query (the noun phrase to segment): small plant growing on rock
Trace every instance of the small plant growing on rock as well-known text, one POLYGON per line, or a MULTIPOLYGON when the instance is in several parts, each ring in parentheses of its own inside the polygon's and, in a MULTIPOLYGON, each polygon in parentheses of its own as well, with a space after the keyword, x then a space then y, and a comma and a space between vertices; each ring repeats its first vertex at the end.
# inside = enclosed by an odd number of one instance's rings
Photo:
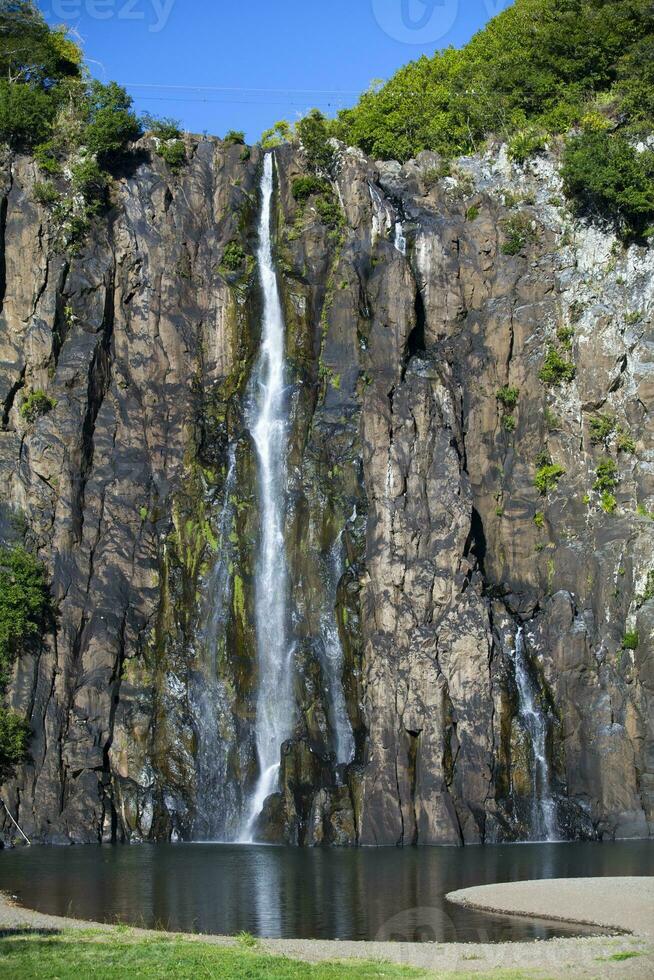
POLYGON ((158 118, 147 113, 143 115, 142 120, 145 127, 153 136, 162 141, 175 140, 179 139, 182 135, 179 120, 169 117, 158 118))
POLYGON ((592 417, 589 422, 590 440, 593 445, 606 444, 613 432, 615 427, 615 417, 608 414, 599 414, 592 417))
POLYGON ((563 357, 556 348, 551 347, 547 354, 542 368, 539 374, 540 380, 545 384, 553 386, 557 386, 563 383, 569 383, 575 378, 576 372, 575 366, 563 357))
POLYGON ((245 145, 245 135, 244 131, 230 130, 225 135, 223 142, 228 145, 245 145))
POLYGON ((480 208, 476 205, 472 205, 466 212, 466 220, 469 222, 473 222, 478 218, 480 213, 480 208))
POLYGON ((33 190, 33 196, 35 201, 45 207, 55 204, 59 199, 59 194, 51 181, 45 181, 43 182, 35 182, 33 190))
POLYGON ((511 139, 508 145, 508 154, 511 159, 518 163, 525 163, 528 158, 545 149, 546 143, 546 135, 541 131, 534 128, 530 128, 519 132, 511 139))
POLYGON ((497 391, 496 395, 497 401, 501 404, 503 408, 509 411, 513 410, 517 406, 520 393, 519 388, 507 385, 505 385, 497 391))
POLYGON ((157 154, 164 160, 173 171, 179 170, 186 162, 186 149, 183 140, 173 140, 173 141, 161 143, 157 150, 157 154))
POLYGON ((608 491, 604 491, 601 496, 600 505, 603 511, 609 515, 614 513, 617 509, 617 501, 614 495, 608 491))
POLYGON ((545 525, 545 516, 542 511, 538 511, 534 516, 533 520, 536 527, 542 529, 545 525))
POLYGON ((507 432, 511 433, 515 431, 517 423, 515 417, 512 415, 504 415, 502 422, 503 427, 507 432))
POLYGON ((574 328, 567 326, 560 326, 557 330, 557 338, 563 348, 567 351, 572 351, 572 342, 574 335, 574 328))
POLYGON ((637 650, 639 643, 639 633, 636 631, 627 631, 624 635, 621 645, 623 650, 637 650))
POLYGON ((312 195, 323 193, 330 189, 326 181, 313 175, 306 175, 295 178, 292 182, 291 188, 293 196, 296 201, 303 202, 309 199, 312 195))
POLYGON ((21 417, 30 424, 34 423, 38 418, 48 413, 55 407, 57 402, 40 389, 37 389, 29 394, 22 404, 20 410, 21 417))
POLYGON ((557 430, 561 427, 561 422, 557 415, 548 407, 545 407, 544 416, 546 427, 549 432, 553 432, 557 430))
POLYGON ((618 452, 620 452, 631 455, 635 454, 636 450, 636 445, 634 440, 626 433, 622 429, 618 429, 617 443, 616 443, 618 452))
POLYGON ((427 190, 431 190, 441 179, 452 176, 452 168, 450 160, 443 159, 437 167, 431 167, 426 169, 422 175, 422 180, 424 185, 427 190))
POLYGON ((500 249, 504 255, 513 256, 518 255, 525 247, 528 243, 536 241, 537 236, 533 224, 532 220, 527 214, 519 213, 504 220, 501 224, 502 229, 506 237, 505 241, 500 249))
POLYGON ((598 464, 596 472, 597 478, 594 485, 594 489, 602 494, 606 492, 610 493, 616 488, 619 482, 618 472, 616 464, 612 459, 607 457, 598 464))
POLYGON ((534 479, 534 485, 541 495, 545 496, 557 487, 560 480, 565 474, 565 469, 558 464, 549 463, 540 466, 537 470, 534 479))
POLYGON ((241 244, 236 241, 230 241, 227 245, 223 254, 222 265, 228 272, 238 272, 242 267, 245 260, 245 252, 241 244))
POLYGON ((643 504, 637 504, 637 513, 639 516, 654 520, 654 511, 650 512, 643 504))
POLYGON ((650 600, 654 599, 654 570, 650 570, 647 575, 646 583, 644 591, 636 597, 636 603, 638 608, 650 600))

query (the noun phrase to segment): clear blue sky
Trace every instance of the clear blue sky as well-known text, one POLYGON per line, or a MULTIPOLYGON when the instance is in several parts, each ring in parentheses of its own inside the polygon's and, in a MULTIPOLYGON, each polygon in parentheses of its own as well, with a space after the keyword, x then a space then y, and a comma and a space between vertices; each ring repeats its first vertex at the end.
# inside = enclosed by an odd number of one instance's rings
POLYGON ((508 6, 512 0, 323 0, 319 3, 314 0, 36 0, 50 24, 64 23, 80 36, 93 74, 103 80, 115 80, 129 88, 137 110, 179 118, 186 130, 222 135, 230 128, 245 130, 249 141, 256 142, 263 129, 282 117, 292 121, 315 105, 330 115, 342 106, 350 106, 373 79, 389 78, 404 63, 447 45, 461 46, 494 14, 508 6))

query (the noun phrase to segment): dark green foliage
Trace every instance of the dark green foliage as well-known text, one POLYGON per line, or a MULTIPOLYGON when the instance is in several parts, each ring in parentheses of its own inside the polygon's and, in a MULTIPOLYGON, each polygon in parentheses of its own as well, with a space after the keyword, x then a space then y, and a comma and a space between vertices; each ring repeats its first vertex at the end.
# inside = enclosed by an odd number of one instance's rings
POLYGON ((510 141, 508 147, 509 157, 519 163, 524 163, 528 159, 545 148, 546 144, 546 135, 542 130, 534 129, 529 129, 518 132, 510 141))
MULTIPOLYGON (((448 49, 405 66, 387 84, 374 87, 364 94, 355 108, 341 112, 334 128, 337 136, 378 158, 405 160, 428 148, 450 156, 473 150, 491 132, 507 138, 516 133, 564 132, 586 114, 588 99, 615 86, 616 113, 651 120, 652 93, 651 78, 652 9, 650 0, 518 0, 493 20, 460 51, 448 49)), ((514 145, 518 159, 531 149, 531 135, 514 145)))
POLYGON ((170 117, 157 117, 146 113, 142 117, 142 121, 145 128, 155 137, 160 140, 166 141, 179 139, 182 135, 179 121, 170 117))
POLYGON ((93 80, 90 87, 89 98, 89 113, 90 121, 84 134, 84 141, 89 151, 96 154, 105 162, 113 156, 123 153, 131 141, 138 139, 142 132, 140 124, 131 110, 132 100, 122 88, 112 81, 107 86, 93 80))
POLYGON ((16 767, 27 759, 27 747, 30 731, 27 721, 14 712, 8 710, 0 706, 0 785, 13 776, 16 767))
POLYGON ((312 175, 296 177, 292 182, 292 194, 296 201, 303 202, 315 194, 330 192, 330 186, 325 180, 312 175))
POLYGON ((28 0, 13 0, 13 2, 3 2, 0 8, 0 77, 15 83, 28 83, 48 88, 61 79, 80 75, 82 57, 79 48, 67 37, 62 29, 51 30, 46 24, 36 5, 28 0))
POLYGON ((106 174, 93 157, 88 157, 71 167, 71 183, 73 191, 80 193, 88 204, 98 204, 102 202, 106 194, 108 179, 106 174))
POLYGON ((506 255, 516 255, 523 251, 527 244, 536 240, 536 233, 534 228, 532 219, 527 215, 523 213, 518 213, 508 218, 501 222, 501 226, 505 236, 505 240, 501 248, 502 253, 506 255))
POLYGON ((650 151, 638 152, 625 137, 618 133, 590 130, 568 141, 563 158, 562 175, 566 194, 573 200, 575 208, 579 214, 610 221, 625 238, 642 236, 654 219, 654 153, 650 151))
POLYGON ((245 133, 242 131, 231 130, 226 133, 223 142, 229 145, 241 145, 245 144, 245 133))
POLYGON ((315 202, 315 206, 322 221, 328 228, 334 229, 340 226, 343 222, 343 214, 339 203, 335 196, 331 195, 323 195, 317 198, 315 202))
POLYGON ((597 416, 593 416, 589 421, 590 440, 592 444, 597 444, 606 443, 614 431, 615 425, 615 417, 607 414, 598 414, 597 416))
POLYGON ((310 166, 316 174, 331 174, 335 159, 335 152, 330 143, 330 130, 328 122, 323 114, 316 108, 296 124, 296 131, 300 140, 310 166))
POLYGON ((46 207, 50 206, 59 200, 59 195, 53 184, 49 181, 34 183, 33 194, 34 200, 38 203, 46 207))
POLYGON ((644 591, 636 597, 636 602, 639 609, 644 603, 654 599, 654 570, 650 570, 647 575, 646 583, 644 591))
POLYGON ((479 217, 480 209, 477 205, 473 205, 467 209, 466 214, 466 220, 470 222, 475 221, 479 217))
POLYGON ((541 495, 545 496, 552 490, 556 488, 560 480, 565 474, 565 470, 561 465, 549 463, 540 466, 537 470, 534 479, 534 485, 541 495))
POLYGON ((572 381, 576 374, 575 366, 570 362, 566 361, 558 351, 554 348, 550 348, 546 357, 543 367, 539 373, 539 377, 542 382, 548 385, 557 386, 563 383, 568 383, 572 381))
POLYGON ((637 650, 639 643, 639 633, 636 631, 627 631, 624 636, 621 645, 623 650, 637 650))
MULTIPOLYGON (((16 656, 21 653, 29 639, 43 633, 46 629, 51 612, 50 599, 45 580, 45 571, 38 561, 21 547, 0 549, 0 694, 3 694, 9 681, 16 656)), ((0 706, 0 784, 12 775, 16 765, 25 759, 29 728, 26 722, 16 714, 0 706)))
POLYGON ((35 159, 41 169, 52 176, 57 176, 61 174, 62 168, 58 154, 58 148, 53 140, 49 140, 36 146, 33 153, 35 159))
POLYGON ((236 272, 240 271, 245 260, 245 252, 241 244, 236 241, 232 241, 227 244, 223 256, 222 265, 228 272, 236 272))
POLYGON ((46 586, 44 568, 33 556, 20 547, 0 549, 0 692, 6 686, 15 658, 28 638, 42 632, 46 625, 50 610, 49 596, 46 586))
POLYGON ((46 414, 55 407, 56 402, 42 390, 38 389, 29 394, 22 403, 20 410, 20 416, 29 423, 33 423, 38 418, 46 414))
POLYGON ((30 147, 46 138, 49 132, 55 109, 52 99, 48 93, 32 84, 13 84, 2 78, 0 82, 0 140, 16 147, 30 147))
POLYGON ((607 492, 610 493, 619 484, 618 470, 615 462, 611 458, 607 457, 598 464, 596 472, 597 478, 594 485, 594 489, 601 493, 607 492))
POLYGON ((507 385, 505 385, 497 391, 496 396, 499 403, 506 409, 510 411, 515 408, 518 403, 520 393, 519 388, 507 385))
POLYGON ((157 153, 174 171, 179 170, 186 162, 186 149, 183 140, 172 140, 172 141, 160 144, 157 153))

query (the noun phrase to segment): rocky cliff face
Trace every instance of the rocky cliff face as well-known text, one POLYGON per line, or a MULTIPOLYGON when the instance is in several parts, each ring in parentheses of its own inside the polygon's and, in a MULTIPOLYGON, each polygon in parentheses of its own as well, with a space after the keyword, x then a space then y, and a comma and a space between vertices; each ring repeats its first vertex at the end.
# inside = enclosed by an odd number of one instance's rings
MULTIPOLYGON (((534 834, 534 798, 551 794, 560 836, 648 836, 654 828, 654 599, 654 478, 652 444, 654 254, 636 246, 623 251, 609 234, 574 223, 563 207, 554 167, 545 157, 519 169, 499 151, 461 161, 449 177, 432 154, 402 167, 372 164, 358 152, 341 150, 337 190, 345 219, 329 227, 311 202, 297 204, 291 182, 306 170, 300 151, 284 146, 277 154, 277 257, 286 318, 291 424, 286 538, 291 581, 297 715, 294 737, 282 747, 282 791, 268 799, 258 826, 262 839, 335 844, 457 843, 521 839, 534 834), (547 788, 521 718, 515 641, 521 627, 528 672, 546 734, 547 788), (576 376, 540 375, 552 351, 576 376), (534 484, 536 472, 559 466, 544 496, 534 484)), ((27 540, 50 570, 57 630, 17 664, 10 703, 32 719, 31 761, 2 794, 28 835, 51 842, 233 837, 255 778, 256 639, 253 633, 253 574, 258 530, 256 464, 246 422, 259 334, 260 295, 253 258, 261 151, 188 139, 189 162, 177 177, 154 155, 115 183, 111 209, 75 254, 58 254, 52 220, 33 200, 35 165, 26 158, 7 159, 3 171, 0 350, 2 535, 11 542, 22 514, 27 540), (25 394, 43 389, 56 406, 30 425, 18 411, 25 394), (233 241, 247 252, 239 269, 224 254, 233 241)))

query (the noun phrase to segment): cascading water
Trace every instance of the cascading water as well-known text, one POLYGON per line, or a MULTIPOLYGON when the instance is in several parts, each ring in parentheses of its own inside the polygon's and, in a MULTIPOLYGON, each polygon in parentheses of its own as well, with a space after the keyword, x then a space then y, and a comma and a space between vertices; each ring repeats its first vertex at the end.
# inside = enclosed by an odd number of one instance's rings
POLYGON ((330 711, 330 722, 334 736, 334 749, 337 764, 348 764, 353 760, 355 752, 354 738, 348 712, 342 683, 343 663, 343 653, 334 608, 338 584, 343 573, 343 548, 341 531, 331 549, 325 577, 325 594, 332 604, 325 608, 321 617, 321 636, 323 651, 323 661, 328 687, 327 691, 330 711))
POLYGON ((261 348, 253 376, 253 388, 248 421, 257 456, 261 530, 255 576, 255 618, 257 635, 258 683, 256 710, 256 745, 259 767, 259 775, 240 837, 243 842, 252 841, 255 824, 267 797, 277 789, 281 744, 292 734, 295 710, 292 692, 292 669, 293 651, 288 634, 287 611, 287 566, 284 533, 286 502, 287 410, 285 394, 285 329, 272 249, 271 229, 274 174, 272 153, 265 156, 261 188, 262 203, 259 227, 258 265, 263 297, 263 319, 261 348))
POLYGON ((397 251, 399 251, 402 255, 406 255, 407 247, 407 241, 404 232, 403 223, 398 219, 395 224, 394 239, 394 245, 397 251))
POLYGON ((516 632, 513 660, 519 699, 519 717, 522 727, 529 738, 533 756, 532 785, 532 837, 537 840, 553 841, 557 839, 556 805, 551 790, 551 778, 546 748, 547 732, 547 721, 544 713, 538 702, 538 691, 528 669, 525 648, 524 633, 522 625, 516 632))

